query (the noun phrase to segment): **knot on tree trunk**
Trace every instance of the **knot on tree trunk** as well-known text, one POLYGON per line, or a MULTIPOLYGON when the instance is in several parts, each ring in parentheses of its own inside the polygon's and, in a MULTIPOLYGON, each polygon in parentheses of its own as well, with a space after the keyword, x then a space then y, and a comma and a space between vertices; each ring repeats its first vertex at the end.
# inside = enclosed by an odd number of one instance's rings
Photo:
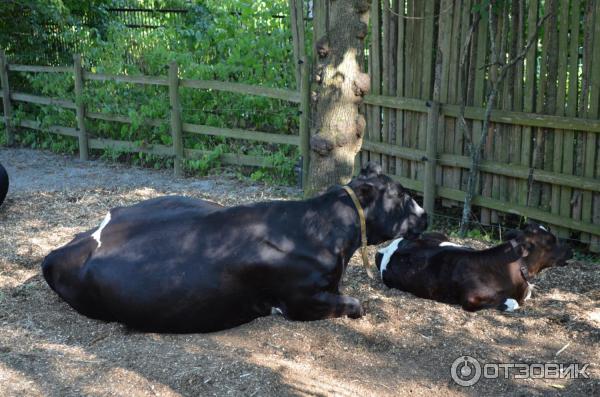
POLYGON ((318 55, 320 59, 326 58, 329 54, 331 49, 329 40, 327 36, 325 36, 318 40, 316 44, 316 50, 318 55))
POLYGON ((328 139, 318 135, 313 135, 310 140, 310 145, 312 150, 322 156, 326 156, 332 151, 334 147, 334 143, 328 139))
POLYGON ((353 5, 353 7, 359 14, 363 14, 369 11, 371 1, 365 0, 354 0, 353 5))
POLYGON ((318 68, 320 69, 316 71, 314 77, 315 82, 318 84, 322 84, 323 78, 323 70, 322 68, 318 68))
POLYGON ((317 92, 315 91, 311 91, 311 102, 315 105, 317 104, 319 97, 317 92))
POLYGON ((358 114, 355 121, 356 121, 356 134, 357 138, 362 138, 363 135, 366 128, 366 121, 365 117, 361 114, 358 114))
POLYGON ((365 38, 368 32, 368 26, 367 24, 363 22, 359 22, 357 27, 356 30, 356 37, 361 40, 365 38))
POLYGON ((355 95, 362 98, 365 95, 370 91, 370 78, 368 74, 364 73, 359 73, 353 82, 353 91, 355 95))

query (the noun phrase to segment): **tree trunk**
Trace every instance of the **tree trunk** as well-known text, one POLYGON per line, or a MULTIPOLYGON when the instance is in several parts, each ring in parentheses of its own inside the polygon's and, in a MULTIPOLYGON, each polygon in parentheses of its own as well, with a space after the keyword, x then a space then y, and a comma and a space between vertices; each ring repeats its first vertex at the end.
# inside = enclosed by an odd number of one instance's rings
POLYGON ((312 95, 311 150, 308 185, 304 195, 312 196, 335 184, 346 184, 353 175, 355 157, 361 147, 366 122, 363 115, 359 113, 359 106, 364 95, 369 91, 370 83, 368 74, 362 72, 359 61, 364 39, 368 30, 370 0, 330 0, 330 29, 316 43, 317 57, 315 63, 313 80, 315 84, 312 95))

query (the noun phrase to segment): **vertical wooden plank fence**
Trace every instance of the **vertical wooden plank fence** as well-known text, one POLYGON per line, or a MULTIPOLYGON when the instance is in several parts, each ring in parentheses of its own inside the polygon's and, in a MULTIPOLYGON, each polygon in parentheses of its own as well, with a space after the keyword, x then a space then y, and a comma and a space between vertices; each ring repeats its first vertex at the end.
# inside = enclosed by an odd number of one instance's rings
MULTIPOLYGON (((561 237, 591 242, 591 249, 600 250, 600 214, 600 160, 597 153, 600 129, 600 74, 593 72, 593 65, 600 63, 600 5, 596 2, 577 0, 510 0, 495 9, 492 31, 502 62, 522 53, 528 42, 533 41, 523 60, 510 69, 498 94, 484 151, 474 205, 482 224, 502 224, 505 219, 516 216, 531 218, 551 224, 561 237)), ((424 203, 431 210, 436 197, 446 206, 462 206, 469 165, 469 147, 479 145, 491 73, 497 73, 498 67, 490 64, 490 29, 486 7, 478 0, 449 1, 445 0, 390 0, 372 2, 369 69, 372 91, 364 100, 369 109, 368 136, 362 149, 373 160, 385 160, 383 166, 407 187, 425 193, 424 203), (441 67, 440 89, 438 97, 433 94, 433 69, 439 62, 441 67), (462 100, 465 106, 465 117, 471 134, 465 137, 458 119, 462 100), (439 121, 433 126, 431 109, 426 103, 439 102, 439 121), (438 132, 433 146, 431 131, 438 132), (460 72, 463 59, 465 73, 460 72)))
POLYGON ((429 215, 429 223, 433 222, 434 207, 436 194, 436 176, 437 160, 438 152, 437 148, 438 122, 440 118, 440 104, 436 101, 431 101, 429 104, 427 123, 426 159, 425 165, 424 184, 424 194, 423 207, 429 215))
MULTIPOLYGON (((590 88, 590 101, 588 115, 589 118, 596 119, 600 119, 600 74, 597 69, 600 64, 600 2, 596 1, 594 4, 594 28, 593 51, 592 49, 593 59, 592 64, 593 69, 590 88)), ((600 155, 598 146, 598 134, 592 133, 588 133, 586 137, 584 176, 593 178, 594 177, 600 179, 600 175, 597 170, 600 169, 600 159, 596 157, 600 155)), ((582 213, 582 221, 591 223, 594 219, 598 220, 600 208, 600 199, 590 191, 586 191, 583 198, 582 213)), ((590 246, 592 250, 600 251, 600 236, 590 236, 590 246)))

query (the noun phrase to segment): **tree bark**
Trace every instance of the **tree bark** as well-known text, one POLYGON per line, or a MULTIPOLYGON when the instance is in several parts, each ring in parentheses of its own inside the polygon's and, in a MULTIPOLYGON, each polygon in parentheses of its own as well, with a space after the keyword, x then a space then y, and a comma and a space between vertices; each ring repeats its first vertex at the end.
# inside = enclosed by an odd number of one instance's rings
POLYGON ((329 29, 324 36, 319 39, 316 45, 317 58, 315 62, 313 80, 315 84, 312 95, 311 150, 308 185, 305 190, 305 195, 312 196, 335 184, 346 184, 353 175, 355 157, 361 147, 366 124, 364 116, 358 111, 363 96, 370 90, 370 80, 368 74, 362 72, 359 53, 363 47, 363 43, 368 30, 370 0, 330 0, 330 22, 329 29))

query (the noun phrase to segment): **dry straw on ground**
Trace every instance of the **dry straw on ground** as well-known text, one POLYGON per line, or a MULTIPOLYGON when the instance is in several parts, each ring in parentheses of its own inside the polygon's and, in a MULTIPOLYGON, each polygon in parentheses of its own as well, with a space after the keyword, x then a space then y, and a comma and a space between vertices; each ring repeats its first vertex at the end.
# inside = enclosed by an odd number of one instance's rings
POLYGON ((27 150, 1 149, 0 159, 14 179, 8 201, 0 208, 0 395, 104 396, 211 395, 283 396, 288 395, 419 395, 544 395, 551 394, 592 396, 600 394, 600 277, 598 264, 576 262, 567 267, 548 270, 535 279, 537 287, 531 301, 513 315, 492 310, 469 314, 457 307, 424 300, 385 287, 377 280, 368 280, 356 255, 343 280, 343 292, 361 299, 368 313, 360 320, 338 319, 305 323, 289 322, 279 316, 266 317, 235 329, 211 334, 173 335, 141 334, 120 326, 91 320, 77 314, 49 289, 40 274, 39 263, 50 250, 69 241, 73 235, 97 225, 109 208, 165 194, 181 194, 210 199, 225 205, 295 196, 296 190, 271 188, 224 178, 174 180, 169 173, 96 163, 82 163, 63 157, 27 150), (590 362, 590 380, 484 380, 467 390, 452 383, 449 374, 451 362, 463 353, 487 362, 590 362))

